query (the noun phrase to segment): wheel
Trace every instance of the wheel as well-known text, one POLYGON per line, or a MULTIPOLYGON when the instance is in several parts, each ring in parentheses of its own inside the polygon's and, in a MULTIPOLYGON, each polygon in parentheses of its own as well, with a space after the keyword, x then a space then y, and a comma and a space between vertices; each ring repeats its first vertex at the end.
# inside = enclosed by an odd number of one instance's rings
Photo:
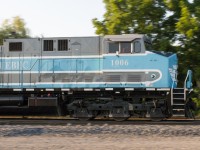
POLYGON ((155 122, 159 122, 165 119, 166 118, 163 118, 159 117, 161 118, 157 117, 153 117, 155 118, 151 118, 150 117, 151 121, 155 122))
POLYGON ((81 121, 88 121, 92 119, 89 117, 79 117, 77 118, 81 121))
POLYGON ((150 112, 150 117, 151 121, 155 121, 156 122, 161 121, 166 118, 164 114, 163 114, 161 109, 159 108, 152 108, 150 112))
POLYGON ((95 116, 94 116, 92 111, 87 109, 88 108, 78 108, 75 113, 75 117, 79 119, 81 121, 87 121, 95 118, 95 116))
POLYGON ((130 117, 113 117, 114 120, 119 122, 124 121, 125 121, 130 117))
POLYGON ((121 107, 117 108, 113 108, 111 112, 111 114, 112 118, 116 121, 123 121, 127 120, 130 116, 129 112, 128 114, 128 109, 127 111, 124 107, 121 107))

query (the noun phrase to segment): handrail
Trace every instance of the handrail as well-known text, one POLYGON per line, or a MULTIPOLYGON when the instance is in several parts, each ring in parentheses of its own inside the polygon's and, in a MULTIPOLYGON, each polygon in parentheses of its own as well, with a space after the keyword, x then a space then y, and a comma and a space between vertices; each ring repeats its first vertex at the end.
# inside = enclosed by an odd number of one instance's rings
MULTIPOLYGON (((192 73, 191 69, 190 71, 189 69, 187 72, 187 75, 184 82, 184 93, 187 93, 186 92, 186 91, 188 87, 187 88, 188 77, 189 79, 192 73)), ((186 102, 186 94, 185 94, 184 95, 184 99, 186 102)), ((190 87, 189 86, 189 88, 190 88, 190 87)))
POLYGON ((173 90, 174 86, 175 81, 173 80, 172 87, 173 90))
POLYGON ((191 70, 188 70, 187 73, 187 75, 184 82, 184 89, 188 88, 187 87, 187 81, 191 70))

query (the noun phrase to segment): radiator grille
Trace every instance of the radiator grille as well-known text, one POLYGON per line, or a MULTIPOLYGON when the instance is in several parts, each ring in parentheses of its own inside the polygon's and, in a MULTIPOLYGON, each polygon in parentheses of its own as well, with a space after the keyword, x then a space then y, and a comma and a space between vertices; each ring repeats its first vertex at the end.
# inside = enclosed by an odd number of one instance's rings
POLYGON ((107 75, 106 78, 106 82, 120 82, 120 75, 107 75))
POLYGON ((127 80, 127 82, 142 82, 142 75, 140 74, 136 74, 138 75, 128 75, 127 80))
POLYGON ((93 77, 88 76, 86 77, 85 78, 85 82, 92 82, 93 81, 93 77))
POLYGON ((70 79, 62 79, 62 82, 70 82, 70 79))

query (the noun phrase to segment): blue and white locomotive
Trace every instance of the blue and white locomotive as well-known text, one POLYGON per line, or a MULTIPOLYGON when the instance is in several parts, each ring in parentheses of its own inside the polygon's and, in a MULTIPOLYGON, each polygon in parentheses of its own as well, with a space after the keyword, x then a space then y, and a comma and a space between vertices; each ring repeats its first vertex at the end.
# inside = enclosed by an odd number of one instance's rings
POLYGON ((178 69, 177 55, 173 53, 156 51, 151 50, 151 41, 146 35, 132 34, 126 34, 122 35, 112 35, 92 37, 33 38, 23 39, 5 39, 4 43, 1 47, 0 70, 0 106, 10 106, 14 105, 17 107, 23 106, 32 107, 42 107, 55 106, 62 109, 62 112, 69 113, 74 117, 81 119, 91 119, 100 116, 113 118, 116 120, 124 120, 130 117, 149 117, 153 119, 158 118, 162 119, 177 115, 185 116, 185 106, 187 98, 187 93, 190 92, 192 83, 192 72, 189 70, 183 88, 177 88, 177 67, 178 69))

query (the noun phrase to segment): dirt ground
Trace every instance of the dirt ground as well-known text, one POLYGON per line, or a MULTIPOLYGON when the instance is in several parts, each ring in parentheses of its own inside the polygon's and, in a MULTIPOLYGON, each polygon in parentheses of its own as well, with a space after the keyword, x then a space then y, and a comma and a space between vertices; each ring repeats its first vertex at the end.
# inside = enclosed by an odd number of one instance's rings
POLYGON ((99 137, 93 135, 91 136, 84 136, 70 137, 64 136, 66 137, 52 136, 43 136, 21 137, 10 137, 0 138, 0 149, 3 150, 46 150, 44 149, 53 150, 104 150, 102 149, 109 150, 158 150, 162 149, 171 150, 195 150, 199 149, 200 145, 199 138, 195 137, 196 138, 174 137, 134 137, 123 135, 119 137, 108 135, 103 136, 99 137))
POLYGON ((78 125, 58 126, 41 126, 37 125, 33 126, 27 125, 19 125, 15 126, 7 125, 0 125, 0 150, 55 150, 121 150, 158 150, 162 149, 169 150, 191 150, 195 150, 199 149, 200 145, 200 126, 192 126, 188 125, 184 126, 178 125, 171 126, 153 125, 142 125, 144 126, 136 125, 104 125, 102 126, 98 125, 90 126, 92 125, 82 126, 78 125))

